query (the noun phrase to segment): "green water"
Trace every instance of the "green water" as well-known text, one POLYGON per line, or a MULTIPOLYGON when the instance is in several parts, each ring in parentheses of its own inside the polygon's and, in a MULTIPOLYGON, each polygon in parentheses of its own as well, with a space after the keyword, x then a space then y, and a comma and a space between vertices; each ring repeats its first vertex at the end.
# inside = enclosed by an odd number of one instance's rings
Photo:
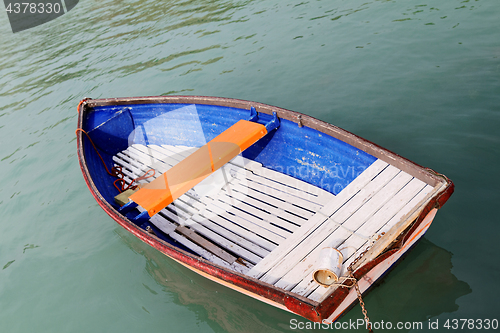
MULTIPOLYGON (((298 332, 290 326, 290 320, 302 318, 274 308, 220 286, 190 272, 128 234, 98 207, 85 185, 77 162, 75 134, 78 101, 87 96, 95 98, 178 94, 223 96, 257 101, 305 113, 344 128, 419 163, 448 175, 456 184, 456 192, 439 213, 422 242, 365 300, 372 321, 423 322, 423 329, 414 332, 428 331, 428 322, 458 319, 499 319, 500 275, 498 255, 499 216, 500 108, 500 1, 492 0, 343 1, 339 0, 289 1, 152 1, 82 0, 72 11, 48 23, 13 35, 5 12, 0 13, 0 316, 0 332, 298 332)), ((362 317, 358 305, 340 321, 356 320, 362 317)))

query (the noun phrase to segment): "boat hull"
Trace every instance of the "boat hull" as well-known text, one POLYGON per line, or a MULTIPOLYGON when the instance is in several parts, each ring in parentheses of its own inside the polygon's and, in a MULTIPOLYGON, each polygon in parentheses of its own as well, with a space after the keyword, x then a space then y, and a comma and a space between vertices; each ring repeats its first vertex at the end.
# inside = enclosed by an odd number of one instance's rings
MULTIPOLYGON (((208 105, 218 105, 244 109, 256 108, 258 112, 268 114, 277 113, 280 118, 295 122, 299 126, 307 126, 327 135, 331 135, 351 145, 379 158, 385 158, 402 170, 406 170, 416 176, 433 184, 443 183, 442 190, 430 199, 425 206, 412 219, 410 224, 400 234, 397 241, 386 248, 374 259, 364 263, 354 271, 354 276, 358 279, 362 292, 366 291, 394 265, 428 229, 437 211, 448 199, 453 192, 454 184, 445 177, 418 165, 370 142, 339 128, 302 114, 262 104, 245 101, 220 98, 193 96, 170 96, 168 97, 149 97, 95 100, 85 101, 79 105, 79 114, 78 127, 83 128, 85 108, 110 105, 127 105, 151 103, 190 103, 208 105)), ((218 283, 278 308, 292 312, 315 322, 333 322, 357 301, 354 288, 338 288, 325 298, 319 301, 314 301, 264 282, 213 263, 169 243, 144 230, 120 213, 99 190, 91 176, 84 151, 84 137, 81 131, 77 131, 77 145, 79 162, 86 183, 90 191, 102 209, 119 224, 138 238, 189 269, 218 283)))

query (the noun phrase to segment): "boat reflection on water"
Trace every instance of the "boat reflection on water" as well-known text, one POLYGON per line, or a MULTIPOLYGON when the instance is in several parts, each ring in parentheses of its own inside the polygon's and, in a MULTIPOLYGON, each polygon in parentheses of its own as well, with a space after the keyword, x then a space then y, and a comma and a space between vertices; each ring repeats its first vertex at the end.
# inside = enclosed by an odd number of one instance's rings
MULTIPOLYGON (((116 228, 115 232, 131 250, 143 256, 146 260, 145 270, 160 285, 164 287, 164 292, 174 298, 174 302, 185 306, 197 314, 197 319, 206 321, 209 326, 219 325, 224 331, 235 332, 259 331, 261 326, 262 331, 270 332, 295 331, 291 322, 307 322, 307 320, 265 304, 209 280, 178 264, 155 249, 143 243, 122 228, 116 228)), ((456 300, 472 291, 467 283, 459 280, 452 274, 452 253, 423 238, 402 262, 370 293, 364 298, 370 319, 375 322, 422 322, 427 328, 427 321, 443 313, 451 313, 459 309, 456 300)), ((353 310, 346 313, 339 321, 355 321, 362 317, 360 309, 357 305, 353 310)))
MULTIPOLYGON (((163 289, 168 298, 173 298, 175 303, 182 305, 195 312, 197 320, 204 321, 216 331, 239 332, 281 332, 290 330, 290 319, 294 318, 299 321, 307 321, 306 319, 268 305, 212 281, 182 266, 155 249, 142 242, 122 228, 115 228, 116 234, 122 239, 126 246, 136 253, 142 255, 146 259, 145 270, 163 289)), ((145 292, 151 292, 151 288, 145 285, 145 292)))

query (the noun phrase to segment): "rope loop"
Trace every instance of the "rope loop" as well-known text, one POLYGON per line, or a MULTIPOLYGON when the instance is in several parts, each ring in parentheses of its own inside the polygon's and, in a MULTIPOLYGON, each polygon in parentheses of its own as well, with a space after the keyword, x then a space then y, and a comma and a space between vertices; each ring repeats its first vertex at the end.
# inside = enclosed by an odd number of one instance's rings
POLYGON ((81 128, 77 128, 75 132, 77 136, 79 131, 85 134, 89 140, 102 162, 103 165, 108 175, 118 178, 112 183, 115 187, 120 193, 128 189, 135 189, 139 186, 138 182, 155 176, 155 170, 151 169, 147 170, 143 175, 134 179, 127 185, 125 179, 125 175, 122 166, 114 166, 109 170, 100 153, 87 132, 81 128), (137 183, 137 186, 132 184, 137 183))

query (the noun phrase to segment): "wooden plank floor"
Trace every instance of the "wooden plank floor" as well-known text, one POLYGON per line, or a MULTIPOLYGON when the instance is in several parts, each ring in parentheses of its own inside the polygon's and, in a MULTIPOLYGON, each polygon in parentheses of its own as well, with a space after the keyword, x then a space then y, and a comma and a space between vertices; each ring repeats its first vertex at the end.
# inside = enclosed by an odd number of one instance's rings
MULTIPOLYGON (((396 224, 434 190, 433 187, 378 159, 336 196, 316 187, 291 177, 263 167, 258 163, 239 156, 196 187, 185 194, 152 218, 151 222, 170 236, 191 249, 202 257, 266 282, 316 301, 323 299, 334 287, 326 288, 318 286, 312 278, 321 248, 329 246, 339 249, 344 256, 343 275, 346 275, 346 268, 376 237, 396 224), (187 239, 176 231, 177 226, 186 227, 235 256, 241 258, 240 262, 230 264, 187 239)), ((142 175, 150 168, 154 168, 160 175, 195 150, 188 147, 133 145, 113 158, 116 164, 122 166, 128 181, 142 175)))
MULTIPOLYGON (((186 239, 176 231, 176 226, 185 226, 224 249, 243 259, 246 269, 232 263, 231 268, 244 272, 260 261, 313 215, 320 208, 334 196, 325 191, 293 178, 262 167, 259 163, 237 157, 215 174, 176 200, 153 218, 151 222, 161 230, 190 248, 195 252, 209 260, 214 260, 214 255, 186 239)), ((133 145, 113 158, 115 165, 122 166, 127 182, 142 175, 150 168, 156 169, 156 175, 161 174, 190 154, 195 149, 187 147, 133 145)))

